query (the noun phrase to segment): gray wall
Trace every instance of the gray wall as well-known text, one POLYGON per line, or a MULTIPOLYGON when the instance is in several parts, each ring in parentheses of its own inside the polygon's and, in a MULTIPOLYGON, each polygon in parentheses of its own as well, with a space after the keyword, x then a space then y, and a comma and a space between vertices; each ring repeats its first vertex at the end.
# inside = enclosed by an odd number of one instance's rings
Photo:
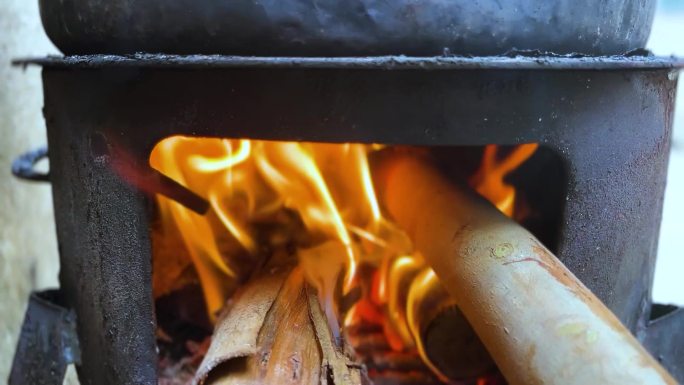
MULTIPOLYGON (((684 249, 681 244, 684 233, 684 72, 679 77, 678 97, 675 112, 674 129, 665 200, 655 277, 653 297, 655 301, 663 303, 674 303, 684 307, 684 284, 681 278, 684 271, 684 249)), ((675 54, 684 58, 684 0, 670 0, 661 3, 656 18, 648 45, 656 54, 665 55, 675 54)))
POLYGON ((55 49, 47 39, 40 24, 36 0, 1 0, 0 5, 0 382, 4 382, 8 375, 17 335, 22 320, 28 294, 32 290, 57 285, 58 260, 49 185, 23 183, 10 176, 10 161, 23 150, 46 142, 45 127, 41 112, 42 104, 42 93, 39 69, 22 70, 10 67, 9 61, 12 57, 56 53, 55 49))

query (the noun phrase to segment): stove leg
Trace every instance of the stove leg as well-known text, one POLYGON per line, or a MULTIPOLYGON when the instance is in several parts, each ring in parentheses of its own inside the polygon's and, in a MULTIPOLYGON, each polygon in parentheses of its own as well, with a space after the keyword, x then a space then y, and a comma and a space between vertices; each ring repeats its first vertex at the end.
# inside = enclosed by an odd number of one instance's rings
POLYGON ((660 316, 650 321, 646 330, 638 335, 644 345, 657 360, 676 378, 680 381, 684 381, 684 308, 680 308, 668 305, 653 305, 652 312, 659 310, 664 310, 660 316))
POLYGON ((113 137, 100 132, 98 127, 83 121, 80 113, 70 113, 62 109, 46 111, 49 148, 62 148, 50 156, 50 174, 52 182, 61 265, 60 283, 69 307, 78 314, 77 328, 82 350, 82 365, 77 367, 81 385, 140 384, 152 385, 157 383, 157 362, 154 309, 151 288, 151 252, 148 223, 149 204, 145 195, 122 179, 113 166, 114 145, 108 141, 113 137))
POLYGON ((60 293, 57 289, 31 294, 13 362, 8 385, 29 385, 33 384, 54 385, 62 385, 68 364, 80 364, 81 359, 78 338, 76 332, 76 316, 74 312, 65 308, 61 304, 60 293))

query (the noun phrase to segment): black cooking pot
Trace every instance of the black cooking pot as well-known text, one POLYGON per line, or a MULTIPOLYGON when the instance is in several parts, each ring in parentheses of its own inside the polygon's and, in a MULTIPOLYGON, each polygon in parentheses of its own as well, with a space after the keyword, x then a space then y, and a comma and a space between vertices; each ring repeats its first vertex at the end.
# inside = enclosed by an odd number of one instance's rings
POLYGON ((595 55, 618 54, 644 46, 649 35, 656 0, 40 0, 43 23, 49 37, 66 54, 157 52, 183 54, 192 53, 275 56, 346 56, 399 54, 425 56, 441 54, 446 51, 456 54, 487 55, 500 54, 512 49, 534 49, 558 53, 574 52, 595 55))

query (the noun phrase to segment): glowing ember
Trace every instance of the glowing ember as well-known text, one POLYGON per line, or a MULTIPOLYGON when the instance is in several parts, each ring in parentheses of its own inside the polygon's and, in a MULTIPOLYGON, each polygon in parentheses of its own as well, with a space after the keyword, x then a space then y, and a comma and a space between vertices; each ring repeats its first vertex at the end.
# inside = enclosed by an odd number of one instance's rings
MULTIPOLYGON (((164 226, 177 226, 200 279, 210 317, 214 318, 223 307, 235 288, 264 263, 273 253, 296 252, 305 277, 315 287, 333 333, 338 337, 344 328, 363 322, 380 325, 391 349, 418 353, 438 377, 446 379, 428 360, 421 338, 422 323, 421 306, 426 303, 438 310, 454 304, 444 291, 435 273, 413 249, 411 242, 401 229, 384 216, 376 198, 367 156, 381 146, 357 144, 328 144, 173 137, 160 142, 152 151, 150 162, 153 167, 206 199, 212 207, 206 215, 200 215, 169 199, 158 196, 159 212, 164 226), (355 295, 359 296, 352 305, 341 309, 340 302, 355 295), (372 274, 360 274, 361 266, 372 274)), ((487 146, 480 169, 471 181, 479 192, 509 216, 513 213, 515 191, 503 178, 533 154, 537 145, 524 145, 518 147, 503 159, 497 159, 497 146, 487 146)))

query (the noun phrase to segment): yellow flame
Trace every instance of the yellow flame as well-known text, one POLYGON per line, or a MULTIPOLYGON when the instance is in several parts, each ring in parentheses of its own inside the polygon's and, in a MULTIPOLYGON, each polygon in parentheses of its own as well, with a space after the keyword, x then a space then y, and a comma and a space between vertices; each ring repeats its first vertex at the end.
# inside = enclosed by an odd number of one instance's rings
POLYGON ((381 220, 381 215, 379 206, 375 192, 368 163, 366 150, 359 146, 355 146, 355 155, 358 163, 363 185, 364 192, 366 197, 366 201, 370 206, 373 218, 376 224, 381 220))
POLYGON ((339 239, 346 248, 348 260, 345 288, 350 288, 356 270, 357 262, 351 246, 351 239, 339 211, 326 182, 310 152, 301 143, 291 142, 260 143, 259 150, 260 156, 256 158, 265 178, 285 199, 285 206, 291 207, 302 213, 302 219, 310 230, 322 230, 325 234, 339 239))
POLYGON ((472 182, 479 193, 490 201, 501 211, 509 217, 513 215, 515 197, 515 189, 510 185, 505 183, 504 179, 509 173, 517 168, 534 154, 539 144, 533 143, 518 146, 502 160, 497 160, 498 145, 490 145, 486 146, 481 165, 478 171, 472 179, 472 182))
POLYGON ((231 140, 223 139, 222 143, 225 147, 227 151, 227 156, 216 158, 212 158, 199 155, 190 155, 188 159, 190 163, 197 171, 206 172, 215 172, 228 169, 246 160, 250 154, 251 150, 251 144, 249 140, 240 140, 238 149, 234 155, 233 153, 231 140))
MULTIPOLYGON (((164 222, 176 224, 201 279, 200 280, 205 296, 207 307, 212 318, 225 305, 225 283, 226 277, 234 277, 235 273, 224 261, 218 248, 213 230, 204 218, 181 205, 167 198, 158 196, 160 216, 164 222)), ((163 165, 165 174, 182 184, 187 185, 182 163, 176 161, 174 153, 185 144, 181 138, 171 138, 157 145, 151 156, 150 161, 153 167, 163 165)))
POLYGON ((408 295, 405 289, 412 287, 412 283, 416 277, 424 267, 424 263, 421 258, 405 255, 396 259, 391 263, 384 289, 387 293, 388 290, 391 294, 387 299, 388 325, 386 325, 386 333, 388 333, 388 342, 394 350, 402 350, 415 345, 411 332, 410 327, 411 320, 407 317, 406 311, 408 295))
POLYGON ((220 220, 226 228, 240 243, 248 251, 254 255, 257 251, 257 247, 253 239, 249 236, 248 232, 232 219, 228 214, 229 210, 223 202, 219 191, 215 190, 210 190, 208 193, 208 199, 211 206, 220 220))
POLYGON ((410 287, 406 306, 407 310, 408 324, 419 354, 421 355, 425 364, 443 381, 447 382, 448 378, 432 363, 427 354, 426 349, 422 337, 423 330, 422 319, 423 313, 426 309, 420 307, 425 307, 425 301, 429 306, 430 310, 434 311, 438 309, 442 309, 449 304, 453 304, 444 290, 435 272, 430 268, 424 268, 412 283, 410 287))
POLYGON ((153 167, 207 199, 211 208, 208 214, 201 216, 163 197, 158 198, 162 220, 173 222, 178 228, 191 255, 200 257, 192 259, 201 277, 210 311, 217 311, 221 306, 221 297, 225 295, 219 287, 208 283, 216 280, 205 276, 208 264, 223 272, 228 279, 240 279, 229 265, 231 258, 220 249, 215 235, 222 230, 231 235, 234 242, 251 255, 256 256, 261 246, 257 242, 258 231, 254 227, 261 221, 278 221, 277 216, 288 210, 296 212, 309 233, 301 247, 309 247, 333 239, 340 242, 345 252, 343 291, 351 290, 359 262, 357 252, 353 246, 352 234, 381 248, 387 244, 378 230, 382 217, 372 182, 367 156, 373 150, 371 145, 354 144, 334 145, 292 142, 279 142, 201 138, 171 137, 159 143, 151 153, 150 162, 153 167), (366 209, 358 210, 359 204, 366 209))

